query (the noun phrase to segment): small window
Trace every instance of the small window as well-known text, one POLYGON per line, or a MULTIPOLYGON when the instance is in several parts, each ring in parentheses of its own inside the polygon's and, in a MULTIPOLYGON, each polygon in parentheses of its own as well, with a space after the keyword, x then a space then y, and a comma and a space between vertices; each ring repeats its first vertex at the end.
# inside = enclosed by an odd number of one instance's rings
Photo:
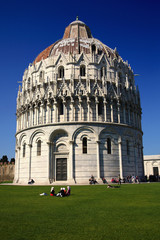
POLYGON ((127 139, 126 143, 127 149, 127 155, 131 155, 130 154, 129 141, 127 139))
POLYGON ((107 76, 106 75, 106 69, 107 68, 103 67, 101 69, 101 77, 107 76))
POLYGON ((28 89, 30 86, 30 78, 28 78, 28 89))
POLYGON ((102 115, 102 111, 103 107, 102 101, 99 101, 98 106, 98 115, 102 115))
POLYGON ((93 43, 92 48, 92 53, 95 53, 96 51, 96 47, 93 43))
POLYGON ((87 152, 87 138, 85 136, 83 139, 82 145, 83 143, 83 149, 82 149, 84 154, 88 153, 87 152))
POLYGON ((101 55, 102 54, 102 50, 99 50, 98 48, 98 55, 101 55))
POLYGON ((58 78, 63 78, 64 76, 64 67, 60 66, 62 67, 59 67, 58 72, 58 78))
POLYGON ((85 76, 86 74, 85 66, 83 65, 81 66, 80 67, 80 76, 85 76))
POLYGON ((37 156, 41 156, 41 140, 38 140, 37 145, 37 156))
POLYGON ((43 71, 41 71, 39 77, 39 81, 41 82, 43 80, 44 76, 43 71))
POLYGON ((119 82, 122 83, 123 82, 122 79, 122 74, 119 72, 118 74, 119 82))
POLYGON ((107 138, 107 153, 110 154, 111 154, 111 139, 109 138, 107 138))
POLYGON ((26 151, 26 143, 24 143, 23 146, 23 157, 25 157, 26 151))
POLYGON ((58 109, 59 115, 63 115, 63 104, 62 100, 59 101, 59 105, 58 109))

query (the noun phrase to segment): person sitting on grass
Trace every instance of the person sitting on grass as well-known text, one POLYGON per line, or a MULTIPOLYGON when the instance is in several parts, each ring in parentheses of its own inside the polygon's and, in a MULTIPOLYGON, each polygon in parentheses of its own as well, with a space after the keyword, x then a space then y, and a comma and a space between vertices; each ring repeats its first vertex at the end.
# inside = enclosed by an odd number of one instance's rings
POLYGON ((34 184, 36 182, 32 179, 27 183, 30 184, 34 184))
POLYGON ((105 178, 103 176, 102 180, 104 184, 107 184, 107 182, 105 178))
POLYGON ((70 186, 67 186, 67 189, 66 196, 70 196, 71 192, 70 186))
POLYGON ((56 194, 58 195, 55 196, 60 197, 65 197, 66 193, 66 192, 65 188, 61 188, 60 192, 56 194))
POLYGON ((51 189, 50 196, 54 196, 55 194, 55 192, 54 187, 51 187, 51 189))
POLYGON ((89 180, 90 185, 91 184, 95 184, 98 183, 94 177, 93 174, 89 180))

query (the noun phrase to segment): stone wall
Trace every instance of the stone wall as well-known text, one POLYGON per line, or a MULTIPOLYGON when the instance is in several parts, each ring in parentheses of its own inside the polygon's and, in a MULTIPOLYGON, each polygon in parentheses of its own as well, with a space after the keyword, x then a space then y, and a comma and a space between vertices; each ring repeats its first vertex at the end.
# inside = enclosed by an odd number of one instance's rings
POLYGON ((12 181, 14 178, 15 165, 13 164, 7 164, 9 165, 5 164, 7 165, 1 165, 0 168, 0 182, 5 181, 12 181))

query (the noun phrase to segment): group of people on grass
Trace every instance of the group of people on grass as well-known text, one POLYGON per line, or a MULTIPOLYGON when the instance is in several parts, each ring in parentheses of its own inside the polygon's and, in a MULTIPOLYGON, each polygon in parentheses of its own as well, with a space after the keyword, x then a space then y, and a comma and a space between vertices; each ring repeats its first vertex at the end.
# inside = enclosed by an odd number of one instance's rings
MULTIPOLYGON (((130 175, 126 177, 128 178, 125 178, 121 179, 120 175, 118 175, 118 178, 113 178, 111 179, 111 183, 119 183, 117 184, 121 185, 121 183, 139 183, 139 179, 138 176, 132 176, 130 175)), ((89 180, 89 184, 98 184, 98 183, 93 175, 91 175, 91 178, 89 180)), ((108 184, 107 180, 106 180, 103 176, 102 181, 104 184, 108 184)))
MULTIPOLYGON (((61 188, 59 192, 56 194, 55 191, 54 187, 51 187, 50 193, 50 197, 51 196, 61 197, 70 196, 71 192, 71 190, 70 186, 67 186, 67 191, 64 187, 62 188, 61 188)), ((45 193, 41 193, 40 196, 46 196, 49 194, 45 193)))
POLYGON ((64 188, 65 187, 61 188, 59 192, 56 194, 55 195, 55 191, 54 187, 51 187, 50 197, 51 196, 61 197, 70 196, 71 192, 71 190, 70 186, 67 186, 67 190, 64 188))

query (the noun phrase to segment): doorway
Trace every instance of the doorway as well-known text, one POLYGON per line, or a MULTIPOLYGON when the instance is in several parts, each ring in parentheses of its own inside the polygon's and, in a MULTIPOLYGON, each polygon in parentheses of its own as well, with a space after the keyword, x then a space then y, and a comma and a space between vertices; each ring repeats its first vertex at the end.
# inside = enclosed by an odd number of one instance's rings
POLYGON ((153 174, 154 176, 158 176, 159 175, 158 171, 158 167, 153 167, 153 174))
POLYGON ((56 161, 56 180, 59 181, 63 181, 67 180, 67 158, 57 158, 56 161))

